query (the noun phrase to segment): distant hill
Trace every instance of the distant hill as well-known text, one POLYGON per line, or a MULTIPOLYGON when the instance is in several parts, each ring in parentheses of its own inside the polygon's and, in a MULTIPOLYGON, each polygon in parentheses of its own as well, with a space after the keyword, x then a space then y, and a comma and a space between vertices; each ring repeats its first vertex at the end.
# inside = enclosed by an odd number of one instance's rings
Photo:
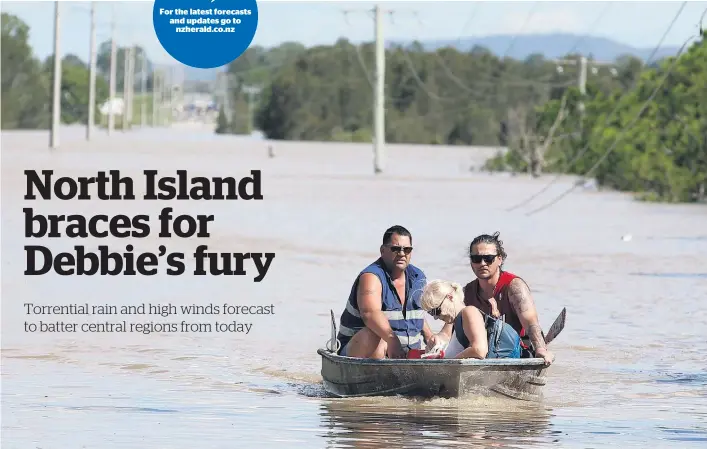
MULTIPOLYGON (((584 37, 580 35, 565 33, 555 33, 551 34, 513 35, 501 35, 456 39, 421 41, 423 48, 429 51, 449 46, 454 47, 461 51, 467 51, 476 46, 484 47, 498 56, 505 55, 515 59, 523 60, 534 54, 541 54, 547 59, 560 58, 565 56, 571 51, 592 57, 596 60, 607 62, 612 62, 624 55, 631 55, 646 61, 653 51, 653 48, 636 48, 607 38, 591 36, 584 37)), ((186 81, 210 82, 216 80, 218 72, 226 70, 226 67, 211 69, 201 69, 184 67, 184 75, 186 81)), ((653 61, 678 53, 679 47, 663 47, 654 55, 653 61)), ((385 45, 389 48, 396 45, 410 45, 412 41, 388 41, 385 45)))
MULTIPOLYGON (((509 57, 522 60, 533 54, 541 54, 548 59, 565 57, 571 51, 592 57, 596 60, 608 62, 612 62, 622 55, 631 55, 646 61, 655 48, 636 48, 607 38, 590 36, 585 37, 567 33, 554 33, 552 34, 512 35, 501 35, 442 40, 422 41, 421 43, 426 50, 434 50, 450 46, 466 52, 476 46, 484 47, 498 56, 505 54, 509 57)), ((678 53, 679 47, 661 47, 653 58, 654 61, 678 53)), ((407 45, 412 42, 396 41, 390 41, 386 46, 397 45, 407 45)))

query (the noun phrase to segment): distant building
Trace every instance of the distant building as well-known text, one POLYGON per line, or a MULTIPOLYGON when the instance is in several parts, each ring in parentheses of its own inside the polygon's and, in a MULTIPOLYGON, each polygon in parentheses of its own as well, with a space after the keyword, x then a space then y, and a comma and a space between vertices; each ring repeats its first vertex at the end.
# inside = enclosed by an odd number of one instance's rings
POLYGON ((99 107, 99 112, 100 110, 101 115, 106 116, 110 115, 111 109, 114 116, 123 116, 124 107, 124 103, 122 98, 115 98, 112 100, 108 100, 99 107))

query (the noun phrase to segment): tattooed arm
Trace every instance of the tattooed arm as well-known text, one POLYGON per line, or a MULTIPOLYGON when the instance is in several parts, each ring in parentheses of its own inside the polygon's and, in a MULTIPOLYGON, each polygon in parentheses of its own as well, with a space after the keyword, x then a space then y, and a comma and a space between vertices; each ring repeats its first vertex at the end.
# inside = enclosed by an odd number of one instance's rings
POLYGON ((380 281, 377 276, 371 273, 365 273, 361 276, 357 290, 357 302, 362 320, 367 328, 387 343, 388 353, 391 358, 403 357, 401 344, 391 327, 387 318, 382 311, 382 286, 380 281))
POLYGON ((538 357, 542 357, 547 365, 552 364, 553 355, 546 347, 545 341, 539 322, 534 302, 530 291, 526 283, 521 279, 513 279, 508 288, 508 298, 529 338, 538 357))

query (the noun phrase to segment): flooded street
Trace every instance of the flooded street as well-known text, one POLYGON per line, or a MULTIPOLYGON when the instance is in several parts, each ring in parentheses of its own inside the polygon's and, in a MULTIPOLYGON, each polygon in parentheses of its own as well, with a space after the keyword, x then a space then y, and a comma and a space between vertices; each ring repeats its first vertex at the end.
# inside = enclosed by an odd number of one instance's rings
MULTIPOLYGON (((266 142, 176 130, 99 136, 91 144, 82 141, 83 130, 63 130, 60 150, 49 152, 47 133, 4 133, 2 139, 2 448, 210 447, 313 448, 465 447, 582 448, 613 447, 706 447, 707 435, 707 206, 636 203, 627 195, 578 189, 542 213, 525 215, 570 188, 572 180, 560 180, 528 206, 507 211, 550 181, 472 172, 494 150, 450 147, 387 146, 386 173, 374 177, 371 145, 275 142, 276 158, 268 159, 266 142), (411 231, 415 249, 411 260, 431 278, 451 279, 464 284, 474 278, 466 257, 469 242, 478 234, 500 231, 508 257, 505 268, 528 280, 543 326, 546 330, 564 306, 567 310, 566 328, 550 346, 557 360, 549 370, 543 403, 535 404, 499 398, 412 400, 399 398, 333 399, 325 397, 319 373, 321 362, 316 352, 330 336, 330 309, 339 317, 357 273, 376 258, 384 229, 399 223, 411 231), (25 169, 54 169, 57 176, 90 176, 101 170, 118 169, 142 185, 142 170, 153 169, 168 177, 187 169, 190 175, 248 177, 251 170, 262 170, 263 201, 25 201, 25 169), (104 243, 116 251, 157 252, 160 245, 186 254, 187 272, 179 277, 161 273, 155 276, 24 276, 25 245, 41 244, 58 253, 82 244, 91 252, 104 243), (23 239, 25 207, 42 214, 150 214, 151 235, 141 239, 23 239), (273 306, 274 315, 188 316, 30 316, 24 304, 140 305, 144 304, 273 306), (250 332, 27 333, 24 322, 47 321, 161 323, 232 321, 251 324, 250 332), (262 283, 253 281, 258 273, 251 260, 241 276, 192 276, 191 256, 199 244, 214 252, 277 253, 262 283), (174 207, 174 214, 214 214, 210 238, 159 239, 158 214, 163 207, 174 207)), ((442 327, 428 318, 434 330, 442 327)))

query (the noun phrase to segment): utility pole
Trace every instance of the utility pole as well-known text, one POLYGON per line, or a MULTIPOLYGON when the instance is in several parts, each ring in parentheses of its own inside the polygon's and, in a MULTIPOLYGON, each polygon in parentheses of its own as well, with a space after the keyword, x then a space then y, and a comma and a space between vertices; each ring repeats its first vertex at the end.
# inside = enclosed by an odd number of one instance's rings
POLYGON ((129 79, 128 88, 128 106, 127 110, 128 124, 130 128, 132 128, 133 122, 134 102, 135 80, 135 59, 136 47, 132 44, 128 50, 128 81, 129 79))
POLYGON ((147 100, 146 96, 147 86, 147 73, 146 62, 147 60, 145 50, 141 49, 141 102, 141 127, 145 129, 147 122, 147 100))
POLYGON ((377 174, 382 172, 384 168, 385 125, 385 92, 384 88, 385 82, 385 51, 383 29, 383 12, 379 4, 375 6, 375 68, 376 72, 375 77, 374 114, 374 133, 375 137, 374 152, 374 172, 377 174))
POLYGON ((165 67, 161 72, 160 83, 161 90, 160 99, 161 97, 160 112, 160 124, 163 126, 167 126, 169 119, 167 112, 168 112, 169 104, 171 100, 170 86, 171 81, 170 76, 169 67, 165 67))
POLYGON ((60 5, 58 0, 55 3, 54 38, 53 78, 52 107, 52 120, 50 132, 50 149, 56 149, 59 145, 59 130, 61 115, 61 86, 62 64, 60 50, 60 5))
POLYGON ((175 67, 170 65, 169 72, 169 100, 168 102, 169 110, 167 115, 170 127, 172 126, 174 117, 174 102, 175 94, 174 90, 175 84, 175 67))
POLYGON ((221 93, 224 111, 229 127, 231 127, 232 123, 232 111, 230 103, 230 74, 227 72, 222 72, 221 77, 222 80, 221 85, 221 93))
POLYGON ((257 95, 261 92, 262 88, 258 86, 244 86, 243 90, 248 96, 248 130, 249 134, 252 134, 254 130, 254 115, 253 111, 254 109, 254 105, 253 96, 257 95))
POLYGON ((175 121, 181 121, 183 117, 184 107, 184 78, 185 80, 184 65, 179 65, 175 72, 179 71, 176 77, 177 81, 175 84, 177 89, 176 102, 174 108, 177 112, 177 117, 175 117, 175 121))
POLYGON ((117 69, 116 65, 117 55, 117 46, 115 36, 116 32, 115 15, 115 9, 113 8, 111 43, 110 69, 109 92, 108 135, 111 135, 114 130, 115 124, 115 116, 114 111, 116 95, 116 81, 117 69))
POLYGON ((580 123, 583 123, 584 119, 585 106, 584 99, 586 95, 587 67, 587 58, 581 55, 579 63, 580 67, 578 84, 579 82, 579 89, 581 97, 580 96, 581 100, 579 104, 579 108, 581 116, 581 120, 580 123))
POLYGON ((124 59, 123 82, 123 112, 122 127, 125 132, 128 128, 129 90, 129 70, 130 52, 130 48, 126 47, 124 50, 124 59))
POLYGON ((558 66, 558 72, 562 73, 563 70, 562 65, 578 65, 578 86, 581 97, 578 107, 581 119, 580 123, 582 124, 585 110, 585 104, 584 99, 586 95, 586 89, 588 69, 591 64, 593 73, 597 73, 597 66, 610 66, 614 64, 610 63, 605 63, 597 61, 593 61, 589 62, 585 56, 580 56, 576 59, 566 59, 556 60, 555 62, 558 66))
MULTIPOLYGON (((374 24, 375 48, 375 79, 373 92, 374 96, 373 107, 373 131, 374 173, 378 174, 383 172, 385 163, 385 53, 385 43, 383 23, 383 14, 390 13, 394 11, 386 11, 378 4, 373 8, 374 24)), ((352 11, 344 11, 345 15, 352 11)), ((366 11, 371 14, 371 9, 366 11)), ((367 79, 370 74, 366 74, 367 79)))
MULTIPOLYGON (((586 93, 587 72, 588 64, 586 56, 579 56, 578 59, 561 59, 553 61, 558 65, 557 69, 559 73, 563 72, 563 65, 578 65, 578 86, 582 99, 586 93)), ((578 108, 582 113, 584 109, 584 103, 581 99, 578 108)))
POLYGON ((90 142, 92 135, 93 129, 95 125, 95 112, 96 100, 95 96, 96 78, 97 53, 96 46, 95 8, 95 1, 91 1, 91 6, 90 44, 89 82, 89 94, 88 115, 86 139, 90 142))
POLYGON ((158 99, 159 91, 158 86, 159 76, 159 72, 155 69, 153 64, 152 77, 153 75, 152 88, 152 127, 158 127, 158 112, 160 101, 158 104, 158 99))

